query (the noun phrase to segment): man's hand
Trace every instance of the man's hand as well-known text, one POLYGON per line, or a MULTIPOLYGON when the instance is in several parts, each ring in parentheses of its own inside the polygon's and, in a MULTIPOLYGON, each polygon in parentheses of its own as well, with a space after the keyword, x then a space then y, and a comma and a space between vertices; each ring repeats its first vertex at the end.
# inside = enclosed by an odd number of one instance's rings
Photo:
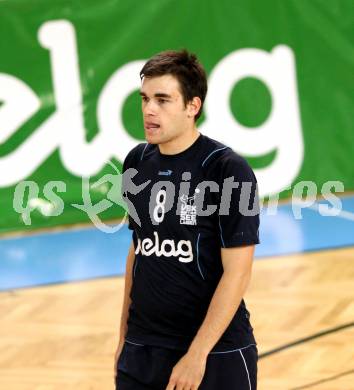
POLYGON ((166 390, 197 390, 203 378, 205 372, 206 364, 206 357, 201 357, 191 352, 187 352, 178 362, 174 367, 171 374, 169 382, 167 386, 166 390))

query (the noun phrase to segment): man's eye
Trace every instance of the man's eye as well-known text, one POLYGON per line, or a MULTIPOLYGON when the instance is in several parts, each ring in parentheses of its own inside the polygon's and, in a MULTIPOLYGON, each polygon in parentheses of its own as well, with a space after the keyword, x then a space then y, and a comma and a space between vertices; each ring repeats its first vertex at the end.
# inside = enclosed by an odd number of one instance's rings
POLYGON ((158 99, 158 101, 161 105, 162 104, 166 102, 168 101, 165 99, 158 99))
POLYGON ((143 95, 142 100, 143 102, 147 102, 148 100, 148 98, 144 96, 143 95))

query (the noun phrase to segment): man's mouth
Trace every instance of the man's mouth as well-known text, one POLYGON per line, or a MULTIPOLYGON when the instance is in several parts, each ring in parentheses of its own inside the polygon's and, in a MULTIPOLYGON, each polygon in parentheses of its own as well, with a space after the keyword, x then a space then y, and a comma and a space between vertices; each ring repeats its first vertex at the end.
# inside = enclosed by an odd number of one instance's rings
POLYGON ((157 129, 161 127, 160 126, 158 123, 150 122, 145 122, 144 127, 147 131, 148 130, 152 131, 157 129))

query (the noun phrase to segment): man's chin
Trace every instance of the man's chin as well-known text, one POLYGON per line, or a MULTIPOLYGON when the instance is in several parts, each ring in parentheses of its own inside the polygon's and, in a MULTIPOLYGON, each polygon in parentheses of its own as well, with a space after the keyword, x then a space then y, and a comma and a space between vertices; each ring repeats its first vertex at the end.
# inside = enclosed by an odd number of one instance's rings
POLYGON ((164 142, 163 141, 162 137, 158 134, 148 134, 146 131, 145 133, 145 137, 146 141, 150 144, 158 144, 162 142, 164 142))

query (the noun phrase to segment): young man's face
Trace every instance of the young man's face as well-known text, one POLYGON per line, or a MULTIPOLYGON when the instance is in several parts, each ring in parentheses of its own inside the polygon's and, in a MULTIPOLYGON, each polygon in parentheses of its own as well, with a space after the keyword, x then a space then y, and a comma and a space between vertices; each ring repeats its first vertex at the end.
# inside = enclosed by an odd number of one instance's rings
POLYGON ((187 130, 193 125, 194 121, 193 109, 189 105, 185 106, 178 81, 174 76, 170 75, 161 76, 143 79, 142 87, 140 93, 142 97, 142 107, 144 123, 145 135, 147 142, 153 144, 163 144, 181 136, 187 130))

